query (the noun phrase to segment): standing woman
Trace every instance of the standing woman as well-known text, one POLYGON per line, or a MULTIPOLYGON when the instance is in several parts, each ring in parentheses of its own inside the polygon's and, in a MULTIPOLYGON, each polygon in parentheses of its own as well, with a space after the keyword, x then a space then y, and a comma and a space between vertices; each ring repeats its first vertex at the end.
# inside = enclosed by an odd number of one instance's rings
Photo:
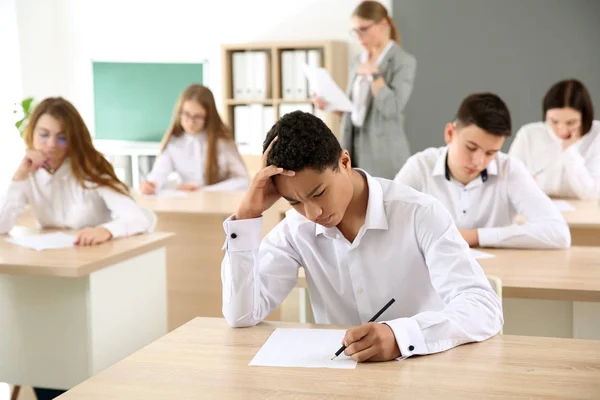
POLYGON ((582 82, 574 79, 559 81, 551 87, 544 97, 542 107, 544 122, 536 122, 525 125, 519 130, 511 146, 509 154, 522 160, 542 190, 551 196, 586 199, 597 199, 600 195, 600 121, 594 121, 594 111, 590 94, 582 82))
MULTIPOLYGON (((399 34, 385 7, 377 1, 362 1, 354 11, 351 20, 353 34, 360 42, 363 52, 352 61, 347 92, 354 106, 353 112, 338 113, 342 116, 342 147, 350 152, 356 167, 362 168, 375 176, 392 179, 411 154, 404 126, 404 117, 403 112, 412 90, 416 67, 416 58, 402 49, 399 34)), ((313 98, 314 105, 322 110, 328 105, 318 97, 318 93, 313 98)))

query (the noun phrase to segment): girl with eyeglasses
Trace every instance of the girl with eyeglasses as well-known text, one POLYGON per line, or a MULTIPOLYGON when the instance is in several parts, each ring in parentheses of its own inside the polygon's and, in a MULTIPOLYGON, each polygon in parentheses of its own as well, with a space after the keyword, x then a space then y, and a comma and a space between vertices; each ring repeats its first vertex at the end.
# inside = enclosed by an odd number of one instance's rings
POLYGON ((163 188, 172 172, 176 172, 183 182, 176 188, 182 191, 211 190, 244 190, 248 187, 249 181, 247 170, 238 152, 236 145, 228 128, 221 119, 216 108, 213 94, 207 87, 197 84, 193 84, 186 88, 177 101, 171 123, 162 141, 161 152, 146 180, 141 183, 141 191, 145 194, 154 194, 163 188))
POLYGON ((27 151, 16 171, 5 195, 0 198, 0 234, 6 233, 13 228, 25 205, 29 205, 40 226, 79 230, 74 244, 83 246, 100 244, 112 239, 147 232, 154 221, 129 195, 128 187, 118 179, 111 164, 94 148, 90 134, 82 118, 74 106, 62 97, 44 99, 34 110, 24 133, 24 139, 27 151))
MULTIPOLYGON (((402 48, 399 34, 392 19, 383 5, 376 1, 363 1, 354 10, 351 21, 352 25, 351 34, 358 39, 364 51, 354 59, 351 65, 347 92, 354 106, 353 112, 338 113, 342 118, 342 147, 350 152, 354 166, 364 169, 374 176, 392 179, 410 155, 410 149, 404 127, 404 110, 412 90, 416 67, 416 58, 402 48)), ((316 108, 323 110, 327 108, 327 103, 316 93, 313 97, 313 103, 316 108)))

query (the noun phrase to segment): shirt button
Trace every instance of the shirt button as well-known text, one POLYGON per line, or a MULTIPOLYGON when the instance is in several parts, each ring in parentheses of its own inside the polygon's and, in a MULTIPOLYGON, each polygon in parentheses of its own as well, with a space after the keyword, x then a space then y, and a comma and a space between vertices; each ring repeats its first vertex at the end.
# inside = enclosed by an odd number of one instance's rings
POLYGON ((463 214, 466 214, 466 210, 463 210, 463 214))
POLYGON ((237 234, 235 233, 233 233, 229 236, 233 239, 236 239, 237 238, 237 234))
POLYGON ((414 350, 414 346, 413 345, 409 345, 408 349, 409 351, 413 351, 414 350))
POLYGON ((362 294, 363 292, 363 288, 359 288, 358 290, 358 294, 362 294))

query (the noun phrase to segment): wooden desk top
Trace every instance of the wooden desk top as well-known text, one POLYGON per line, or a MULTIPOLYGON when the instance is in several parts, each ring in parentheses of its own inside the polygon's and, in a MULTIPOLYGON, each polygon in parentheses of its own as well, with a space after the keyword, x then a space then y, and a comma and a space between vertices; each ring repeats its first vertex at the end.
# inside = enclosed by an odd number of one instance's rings
MULTIPOLYGON (((566 250, 526 250, 504 249, 481 249, 485 252, 496 255, 496 258, 482 259, 478 260, 487 275, 498 276, 502 281, 504 298, 524 298, 571 301, 585 301, 600 302, 600 247, 573 247, 566 250)), ((304 269, 300 269, 297 287, 307 288, 304 269)))
MULTIPOLYGON (((227 217, 233 214, 235 214, 244 195, 244 192, 238 191, 225 191, 221 192, 213 191, 204 191, 200 190, 180 197, 170 197, 134 196, 136 200, 139 204, 152 210, 157 213, 188 213, 223 216, 227 217)), ((281 199, 270 209, 282 214, 290 208, 289 204, 285 200, 281 199)))
POLYGON ((327 399, 479 399, 597 399, 600 392, 600 341, 512 336, 498 336, 482 343, 465 345, 446 352, 422 357, 414 357, 404 361, 359 364, 355 370, 301 368, 250 367, 248 364, 276 327, 327 328, 322 326, 287 323, 263 323, 256 327, 243 329, 228 329, 224 320, 196 318, 136 353, 84 382, 63 395, 61 399, 113 400, 192 399, 327 399))
MULTIPOLYGON (((38 251, 10 243, 5 240, 10 235, 0 235, 0 274, 69 277, 80 277, 88 275, 95 271, 156 249, 164 246, 175 235, 171 233, 156 233, 138 235, 126 238, 115 239, 98 246, 82 247, 38 251)), ((21 229, 17 227, 10 233, 14 235, 37 234, 42 232, 32 229, 21 229)))
POLYGON ((564 199, 576 209, 572 211, 563 211, 562 214, 570 228, 583 228, 600 229, 600 201, 596 200, 576 200, 564 199))
POLYGON ((526 250, 504 249, 481 249, 496 256, 495 258, 483 259, 478 260, 486 274, 497 276, 502 280, 503 290, 503 296, 510 298, 527 298, 572 301, 589 301, 600 302, 600 247, 573 247, 565 250, 526 250))

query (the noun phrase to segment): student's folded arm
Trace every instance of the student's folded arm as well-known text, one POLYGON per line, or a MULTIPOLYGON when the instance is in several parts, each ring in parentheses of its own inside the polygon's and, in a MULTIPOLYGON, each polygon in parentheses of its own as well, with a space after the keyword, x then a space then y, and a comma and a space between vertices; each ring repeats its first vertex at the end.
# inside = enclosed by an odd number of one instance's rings
POLYGON ((29 184, 29 180, 24 180, 22 181, 14 181, 10 183, 6 191, 3 195, 0 195, 0 234, 8 233, 15 225, 19 216, 23 213, 25 204, 27 204, 29 184))
POLYGON ((155 162, 151 171, 147 176, 146 180, 156 183, 156 189, 159 190, 166 184, 169 176, 174 169, 174 165, 171 157, 167 149, 157 156, 155 162))
POLYGON ((298 270, 301 265, 297 254, 290 242, 289 226, 285 220, 276 226, 265 238, 261 244, 262 218, 235 221, 235 217, 231 217, 224 222, 226 237, 224 246, 226 253, 221 266, 221 273, 223 288, 223 314, 228 324, 232 327, 246 327, 258 324, 281 304, 297 283, 298 277, 298 270))
POLYGON ((581 199, 597 199, 600 195, 600 145, 595 146, 595 151, 592 151, 593 157, 586 161, 578 151, 578 147, 580 143, 571 146, 563 152, 563 167, 566 178, 563 184, 569 185, 577 197, 581 199))
POLYGON ((406 162, 397 174, 394 179, 395 182, 403 184, 409 186, 418 191, 423 191, 424 180, 422 176, 422 172, 424 169, 419 166, 418 160, 416 156, 411 156, 406 162))
POLYGON ((144 233, 150 230, 152 222, 148 214, 151 212, 145 213, 142 207, 132 198, 107 187, 100 187, 97 189, 99 194, 112 214, 112 220, 100 226, 105 228, 112 234, 113 238, 126 237, 140 233, 144 233))
POLYGON ((436 311, 424 311, 410 318, 401 318, 385 322, 392 328, 403 359, 415 355, 425 355, 444 351, 465 343, 483 341, 497 334, 501 329, 503 322, 501 301, 491 287, 480 266, 469 253, 467 244, 463 240, 450 216, 441 203, 436 200, 417 211, 415 223, 416 236, 429 271, 432 285, 445 305, 443 309, 436 311))
POLYGON ((222 152, 220 156, 224 158, 223 164, 227 170, 228 178, 215 184, 203 187, 204 190, 215 191, 234 191, 247 190, 249 186, 249 179, 248 172, 240 156, 234 147, 236 145, 227 143, 222 148, 222 152))
POLYGON ((398 114, 402 114, 411 94, 416 70, 416 58, 407 55, 402 64, 397 66, 394 70, 391 82, 386 82, 374 98, 374 107, 382 113, 384 118, 393 119, 397 118, 398 114))
POLYGON ((525 223, 521 224, 514 223, 508 226, 502 227, 482 228, 478 229, 479 245, 483 247, 517 248, 534 249, 559 249, 571 247, 571 239, 569 227, 560 213, 549 198, 537 185, 521 161, 511 157, 509 168, 509 200, 516 212, 525 218, 525 223))

